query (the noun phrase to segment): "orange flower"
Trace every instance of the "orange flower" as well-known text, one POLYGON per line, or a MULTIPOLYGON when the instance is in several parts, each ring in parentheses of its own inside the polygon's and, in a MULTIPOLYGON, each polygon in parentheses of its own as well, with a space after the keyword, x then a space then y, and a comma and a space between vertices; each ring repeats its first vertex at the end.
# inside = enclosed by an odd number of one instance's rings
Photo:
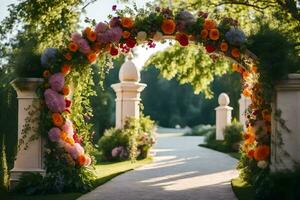
POLYGON ((61 114, 57 113, 53 113, 52 116, 52 121, 55 126, 59 127, 63 125, 64 121, 63 116, 62 118, 61 114))
POLYGON ((89 63, 94 63, 92 62, 96 61, 97 57, 96 53, 89 53, 87 56, 89 63))
POLYGON ((121 19, 121 23, 123 27, 128 28, 129 28, 129 29, 133 27, 134 23, 132 19, 128 17, 124 17, 121 19))
POLYGON ((97 39, 97 35, 96 32, 95 32, 91 30, 91 32, 90 30, 87 34, 87 38, 91 41, 93 42, 97 39))
POLYGON ((69 43, 68 47, 70 51, 75 52, 77 51, 79 47, 78 46, 76 43, 72 42, 70 43, 69 43))
POLYGON ((77 160, 80 166, 83 166, 85 164, 86 160, 86 159, 85 155, 82 154, 78 156, 77 160))
POLYGON ((216 24, 215 21, 209 19, 205 19, 204 26, 203 24, 204 29, 208 30, 215 29, 216 28, 216 24))
POLYGON ((251 91, 247 88, 246 87, 243 91, 243 95, 246 97, 250 97, 251 95, 251 91))
POLYGON ((254 155, 255 151, 253 150, 249 150, 247 154, 247 156, 249 159, 253 159, 254 157, 254 155))
POLYGON ((231 51, 231 55, 235 58, 241 57, 240 56, 240 52, 237 48, 233 48, 231 51))
POLYGON ((71 70, 71 65, 67 64, 64 64, 61 68, 61 73, 65 75, 65 76, 69 74, 71 70))
POLYGON ((270 154, 270 147, 266 145, 262 145, 258 146, 255 150, 254 154, 254 158, 258 161, 267 160, 270 154))
POLYGON ((255 135, 250 133, 245 133, 244 136, 245 139, 244 144, 249 145, 253 144, 255 141, 255 135))
POLYGON ((220 47, 221 51, 226 52, 228 49, 228 44, 226 42, 222 42, 220 45, 220 47))
POLYGON ((170 19, 165 19, 162 24, 161 27, 161 28, 165 35, 166 34, 173 34, 176 28, 176 25, 174 21, 170 19))
POLYGON ((65 141, 67 138, 67 133, 65 131, 61 131, 60 138, 61 140, 65 141))
POLYGON ((50 75, 50 71, 49 70, 45 70, 43 73, 43 77, 46 78, 48 78, 50 75))
POLYGON ((208 30, 204 29, 203 29, 200 34, 200 35, 202 39, 206 39, 208 36, 208 30))
POLYGON ((131 33, 127 31, 123 31, 122 35, 124 39, 125 38, 126 39, 130 37, 131 33))
POLYGON ((64 86, 62 91, 65 96, 69 95, 70 91, 70 87, 66 85, 67 86, 64 86))
POLYGON ((250 76, 250 73, 248 71, 244 71, 242 74, 242 75, 244 79, 250 76))
POLYGON ((86 27, 88 28, 85 28, 84 32, 85 34, 89 34, 92 30, 90 27, 86 27))
POLYGON ((72 54, 70 53, 66 53, 65 55, 64 53, 64 58, 67 60, 71 60, 72 58, 72 54))
POLYGON ((257 73, 258 70, 256 65, 254 65, 251 67, 251 71, 255 73, 257 73))
POLYGON ((212 40, 218 40, 219 38, 219 34, 220 36, 219 31, 218 29, 211 29, 209 33, 209 38, 212 40))
POLYGON ((237 63, 233 63, 232 66, 232 70, 235 72, 239 72, 240 71, 239 66, 239 64, 237 63))

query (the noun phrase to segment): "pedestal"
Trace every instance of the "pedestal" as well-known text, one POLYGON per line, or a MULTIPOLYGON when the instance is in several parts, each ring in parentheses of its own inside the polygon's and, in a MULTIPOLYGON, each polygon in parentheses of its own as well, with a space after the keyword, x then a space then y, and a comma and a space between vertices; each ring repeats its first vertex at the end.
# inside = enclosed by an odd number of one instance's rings
POLYGON ((111 86, 114 90, 116 93, 116 118, 115 127, 118 128, 123 128, 125 122, 128 117, 132 117, 139 118, 139 109, 140 105, 139 105, 141 100, 140 98, 140 94, 144 89, 146 86, 146 84, 144 84, 136 82, 125 81, 120 83, 114 84, 111 86))
MULTIPOLYGON (((23 128, 26 123, 26 118, 30 115, 30 119, 36 118, 38 119, 40 107, 39 97, 36 94, 36 88, 43 83, 43 79, 33 78, 23 78, 21 79, 16 79, 13 81, 11 83, 17 93, 18 103, 18 142, 22 137, 22 132, 23 128), (38 111, 36 112, 30 113, 30 107, 38 111)), ((45 173, 45 170, 43 168, 43 142, 41 136, 36 139, 28 143, 28 147, 25 151, 23 144, 17 153, 13 168, 10 172, 10 188, 13 188, 17 183, 21 174, 25 172, 32 172, 45 173)), ((30 123, 30 127, 35 128, 25 133, 27 134, 25 142, 33 135, 34 135, 39 122, 36 120, 30 123)))
POLYGON ((300 163, 300 136, 299 132, 300 128, 300 74, 290 74, 288 80, 282 81, 276 85, 276 92, 273 105, 272 103, 272 124, 271 147, 271 171, 290 170, 294 169, 294 163, 300 163), (285 126, 291 131, 287 131, 281 124, 274 116, 277 111, 281 112, 280 118, 285 121, 285 126))
POLYGON ((229 106, 220 106, 215 109, 216 111, 216 140, 224 140, 224 130, 226 126, 231 124, 232 116, 232 112, 233 108, 229 106))

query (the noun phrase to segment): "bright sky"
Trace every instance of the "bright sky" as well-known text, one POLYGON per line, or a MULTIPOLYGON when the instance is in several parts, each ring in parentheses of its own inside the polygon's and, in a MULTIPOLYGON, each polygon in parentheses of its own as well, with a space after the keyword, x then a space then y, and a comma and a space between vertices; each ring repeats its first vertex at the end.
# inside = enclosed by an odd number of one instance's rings
MULTIPOLYGON (((125 4, 121 3, 120 2, 119 4, 117 0, 99 0, 93 4, 89 5, 86 10, 86 14, 83 14, 82 19, 86 17, 93 19, 96 19, 96 21, 107 21, 107 16, 112 13, 112 6, 117 4, 117 8, 121 9, 125 7, 126 6, 125 4)), ((133 60, 133 61, 137 66, 141 68, 144 64, 145 61, 154 53, 158 51, 161 51, 168 46, 167 42, 166 44, 157 44, 156 48, 154 49, 150 49, 146 50, 146 49, 140 46, 136 48, 135 49, 136 56, 133 60)), ((10 4, 18 2, 17 0, 1 0, 0 9, 0 20, 1 20, 6 16, 8 15, 7 6, 10 4)), ((147 2, 151 2, 153 0, 132 0, 129 2, 135 2, 139 8, 144 7, 147 2)), ((132 3, 130 3, 126 5, 128 5, 132 5, 132 3)), ((84 26, 84 23, 81 24, 84 26)))

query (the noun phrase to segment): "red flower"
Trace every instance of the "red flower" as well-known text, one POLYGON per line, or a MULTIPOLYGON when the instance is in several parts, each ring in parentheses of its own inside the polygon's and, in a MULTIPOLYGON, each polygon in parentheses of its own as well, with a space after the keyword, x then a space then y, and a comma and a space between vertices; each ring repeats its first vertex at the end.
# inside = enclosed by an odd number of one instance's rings
POLYGON ((114 56, 118 55, 118 49, 113 46, 110 48, 110 53, 113 57, 114 56))
POLYGON ((186 46, 189 44, 188 36, 186 34, 182 33, 178 33, 177 35, 176 33, 176 40, 181 44, 179 45, 186 46))
POLYGON ((71 100, 67 99, 65 99, 66 106, 68 109, 71 105, 71 100))
POLYGON ((216 48, 212 45, 206 45, 205 47, 207 52, 210 53, 214 52, 216 48))
POLYGON ((130 38, 129 37, 126 41, 126 43, 127 47, 132 48, 134 48, 136 44, 136 41, 134 39, 130 38))

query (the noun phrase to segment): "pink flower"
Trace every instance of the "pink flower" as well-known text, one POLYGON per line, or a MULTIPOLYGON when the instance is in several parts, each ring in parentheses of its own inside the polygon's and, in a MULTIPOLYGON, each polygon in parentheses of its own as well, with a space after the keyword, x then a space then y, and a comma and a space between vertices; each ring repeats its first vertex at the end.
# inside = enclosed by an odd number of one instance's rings
POLYGON ((88 43, 85 39, 80 39, 79 41, 78 39, 79 51, 85 54, 87 54, 91 51, 90 47, 88 43))
POLYGON ((85 155, 85 162, 84 166, 89 166, 91 163, 91 159, 89 155, 85 155))
POLYGON ((119 40, 120 40, 122 36, 122 32, 123 32, 121 28, 120 27, 116 27, 111 29, 108 31, 109 37, 110 35, 111 42, 119 42, 119 40))
POLYGON ((53 127, 53 129, 52 127, 48 133, 48 136, 50 140, 50 141, 54 142, 58 142, 60 138, 60 136, 61 130, 59 128, 55 127, 53 127))
POLYGON ((69 147, 65 150, 68 150, 66 151, 70 153, 73 158, 73 159, 77 159, 78 156, 82 154, 84 154, 84 150, 82 146, 78 143, 75 143, 73 146, 69 147))
POLYGON ((101 22, 97 24, 95 28, 95 32, 98 33, 103 33, 108 29, 108 25, 105 23, 101 22))
POLYGON ((76 43, 78 43, 78 41, 82 39, 82 38, 81 34, 77 33, 72 33, 71 36, 72 41, 76 43))
POLYGON ((98 33, 97 36, 97 41, 104 44, 108 43, 110 40, 109 35, 106 33, 98 33))
POLYGON ((116 157, 119 156, 120 152, 121 154, 122 148, 123 147, 115 147, 114 149, 113 147, 111 154, 114 159, 116 157))
POLYGON ((64 96, 58 93, 51 89, 47 89, 44 94, 45 100, 45 102, 49 110, 53 112, 60 112, 60 113, 64 111, 65 109, 65 103, 64 96))
POLYGON ((61 73, 57 73, 53 74, 52 76, 50 76, 49 80, 49 84, 52 90, 53 89, 55 91, 59 92, 62 91, 63 88, 65 83, 64 75, 61 73))
POLYGON ((73 137, 74 132, 73 128, 73 124, 72 121, 71 121, 68 119, 66 119, 65 123, 62 127, 62 130, 66 132, 68 135, 68 137, 73 137))

